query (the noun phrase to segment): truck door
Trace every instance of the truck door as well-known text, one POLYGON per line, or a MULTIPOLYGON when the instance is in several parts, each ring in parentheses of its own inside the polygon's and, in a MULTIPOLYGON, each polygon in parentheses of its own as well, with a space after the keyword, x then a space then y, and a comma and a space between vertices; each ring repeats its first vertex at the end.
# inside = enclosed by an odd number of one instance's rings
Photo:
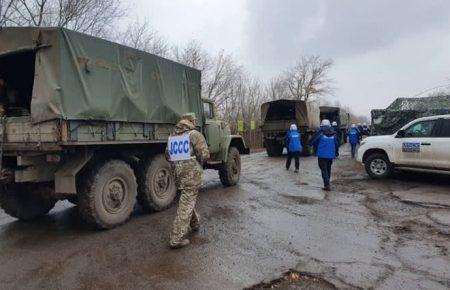
POLYGON ((397 165, 402 165, 422 167, 430 168, 434 167, 433 160, 433 150, 435 146, 433 136, 436 120, 428 120, 415 123, 404 130, 404 137, 395 139, 394 144, 394 152, 397 165))
POLYGON ((450 119, 440 119, 439 129, 436 138, 434 138, 433 143, 433 154, 434 166, 439 169, 450 170, 450 119))
POLYGON ((213 104, 208 102, 203 102, 204 115, 205 119, 205 135, 209 150, 210 154, 214 154, 220 152, 220 144, 221 130, 220 123, 214 117, 214 113, 213 104))

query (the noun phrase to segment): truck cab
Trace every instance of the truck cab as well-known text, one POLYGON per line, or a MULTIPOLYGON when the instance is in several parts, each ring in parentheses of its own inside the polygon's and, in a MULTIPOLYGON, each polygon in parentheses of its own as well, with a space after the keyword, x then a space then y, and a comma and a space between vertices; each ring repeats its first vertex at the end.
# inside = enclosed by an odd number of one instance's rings
POLYGON ((358 151, 358 155, 357 160, 363 163, 368 174, 373 178, 385 178, 391 175, 394 170, 407 170, 450 174, 450 115, 443 115, 439 116, 426 117, 417 119, 409 123, 392 135, 369 137, 362 141, 361 146, 358 151))

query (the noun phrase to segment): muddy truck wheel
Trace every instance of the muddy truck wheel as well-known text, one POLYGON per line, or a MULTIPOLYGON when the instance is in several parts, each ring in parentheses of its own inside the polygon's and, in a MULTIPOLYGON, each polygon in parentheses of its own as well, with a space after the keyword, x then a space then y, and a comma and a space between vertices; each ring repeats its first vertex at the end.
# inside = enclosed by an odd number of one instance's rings
POLYGON ((57 200, 51 197, 52 188, 48 185, 25 183, 17 183, 13 184, 2 185, 0 191, 0 204, 3 210, 8 214, 21 220, 32 220, 46 215, 54 206, 57 200))
POLYGON ((109 160, 87 169, 80 179, 78 194, 78 206, 81 216, 85 221, 94 226, 101 229, 109 229, 124 223, 130 216, 136 202, 137 188, 136 178, 132 169, 127 163, 121 160, 109 160))
POLYGON ((228 158, 225 164, 222 165, 219 170, 219 176, 222 184, 226 187, 235 185, 239 182, 241 170, 241 165, 240 154, 237 148, 231 146, 228 153, 228 158))
POLYGON ((138 189, 138 203, 146 210, 151 212, 154 211, 161 211, 170 207, 175 199, 177 190, 174 177, 171 172, 171 167, 163 154, 159 154, 143 162, 137 171, 138 189))
POLYGON ((378 179, 388 178, 391 174, 393 170, 392 164, 390 162, 388 158, 385 154, 378 153, 374 153, 374 154, 369 155, 366 160, 364 165, 365 165, 366 172, 368 173, 371 178, 378 179))
POLYGON ((278 157, 282 155, 283 151, 283 145, 279 144, 275 142, 268 142, 266 146, 266 150, 269 157, 278 157))

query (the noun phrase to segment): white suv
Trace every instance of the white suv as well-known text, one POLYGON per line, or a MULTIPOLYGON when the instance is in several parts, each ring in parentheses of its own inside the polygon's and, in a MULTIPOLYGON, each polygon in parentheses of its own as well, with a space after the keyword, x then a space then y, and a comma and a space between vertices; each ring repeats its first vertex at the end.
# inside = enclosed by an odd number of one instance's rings
POLYGON ((375 136, 369 137, 363 140, 359 149, 357 159, 360 162, 364 163, 367 173, 373 178, 386 178, 392 173, 394 169, 403 170, 409 170, 429 172, 450 174, 450 115, 442 115, 416 119, 406 125, 396 133, 392 135, 382 136, 375 136))

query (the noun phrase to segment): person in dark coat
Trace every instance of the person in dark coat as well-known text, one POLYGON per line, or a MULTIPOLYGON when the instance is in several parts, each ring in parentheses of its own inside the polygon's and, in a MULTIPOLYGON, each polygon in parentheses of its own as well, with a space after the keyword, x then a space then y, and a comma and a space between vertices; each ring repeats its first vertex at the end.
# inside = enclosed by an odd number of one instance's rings
POLYGON ((352 124, 348 134, 349 136, 349 142, 351 146, 351 154, 352 158, 355 158, 357 146, 360 142, 361 138, 361 135, 355 124, 352 124))
POLYGON ((366 123, 363 123, 362 127, 360 132, 362 136, 366 136, 364 137, 370 136, 370 129, 366 123))
POLYGON ((320 134, 316 134, 310 142, 310 145, 317 148, 316 154, 318 158, 318 164, 321 171, 323 181, 324 185, 323 190, 330 191, 331 189, 330 185, 331 171, 331 167, 334 159, 339 156, 339 145, 336 133, 333 129, 331 125, 329 120, 325 119, 322 122, 321 127, 320 134))
POLYGON ((286 170, 289 170, 291 163, 292 158, 294 158, 295 162, 295 172, 298 173, 299 171, 299 157, 302 151, 301 138, 301 134, 298 132, 296 124, 292 124, 289 131, 286 136, 286 141, 285 139, 287 150, 288 150, 288 154, 286 162, 286 170))

